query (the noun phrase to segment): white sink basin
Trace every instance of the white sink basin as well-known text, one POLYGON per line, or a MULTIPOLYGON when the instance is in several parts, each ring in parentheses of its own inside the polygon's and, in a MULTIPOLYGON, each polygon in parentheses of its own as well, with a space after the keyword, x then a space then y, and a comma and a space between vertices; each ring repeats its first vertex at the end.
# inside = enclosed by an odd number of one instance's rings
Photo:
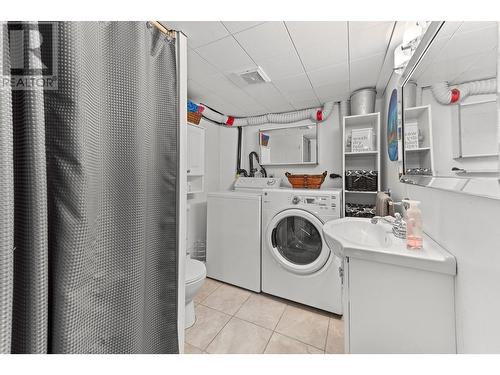
POLYGON ((392 233, 392 226, 379 220, 377 224, 371 224, 370 219, 358 218, 345 218, 326 222, 323 227, 323 234, 330 249, 340 258, 349 257, 391 264, 449 274, 456 274, 456 259, 428 236, 424 236, 423 248, 419 250, 406 249, 406 240, 397 238, 392 233))
POLYGON ((392 230, 390 226, 380 222, 376 224, 372 224, 369 219, 357 218, 346 218, 327 222, 323 227, 323 231, 327 244, 337 256, 341 257, 345 256, 344 251, 345 247, 365 249, 366 248, 387 248, 391 246, 393 237, 392 230))

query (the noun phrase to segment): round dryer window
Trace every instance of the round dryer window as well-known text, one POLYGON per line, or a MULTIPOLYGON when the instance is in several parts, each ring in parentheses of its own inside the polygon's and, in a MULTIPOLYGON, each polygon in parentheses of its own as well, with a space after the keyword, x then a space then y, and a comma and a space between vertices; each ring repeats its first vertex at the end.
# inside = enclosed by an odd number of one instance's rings
POLYGON ((299 265, 306 265, 314 262, 320 256, 322 249, 322 239, 320 233, 313 224, 303 217, 295 216, 290 216, 281 220, 276 226, 273 236, 273 241, 280 254, 286 259, 292 263, 299 265))
POLYGON ((310 213, 302 210, 294 209, 290 209, 281 212, 274 217, 269 224, 267 234, 269 249, 274 258, 284 267, 289 270, 297 273, 308 274, 315 272, 323 267, 329 258, 330 251, 323 238, 322 233, 322 229, 323 223, 317 217, 310 213))

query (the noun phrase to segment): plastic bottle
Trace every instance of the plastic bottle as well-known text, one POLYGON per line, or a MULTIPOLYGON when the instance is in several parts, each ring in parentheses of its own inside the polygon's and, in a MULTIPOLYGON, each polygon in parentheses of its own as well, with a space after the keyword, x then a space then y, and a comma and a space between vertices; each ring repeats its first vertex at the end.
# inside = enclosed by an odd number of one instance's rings
POLYGON ((409 208, 406 211, 406 220, 407 228, 406 232, 407 246, 408 249, 421 249, 423 245, 423 237, 422 214, 419 208, 420 201, 410 200, 404 200, 403 202, 409 204, 409 208))

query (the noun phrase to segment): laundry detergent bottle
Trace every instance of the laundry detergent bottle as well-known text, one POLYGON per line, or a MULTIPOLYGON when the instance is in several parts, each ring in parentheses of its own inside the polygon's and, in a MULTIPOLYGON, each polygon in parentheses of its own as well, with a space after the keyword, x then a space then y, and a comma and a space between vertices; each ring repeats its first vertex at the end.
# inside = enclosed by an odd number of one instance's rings
POLYGON ((406 231, 407 247, 409 249, 421 249, 423 245, 423 230, 422 215, 421 211, 419 207, 420 201, 410 200, 404 200, 403 202, 407 203, 409 207, 406 211, 406 215, 407 233, 406 231))

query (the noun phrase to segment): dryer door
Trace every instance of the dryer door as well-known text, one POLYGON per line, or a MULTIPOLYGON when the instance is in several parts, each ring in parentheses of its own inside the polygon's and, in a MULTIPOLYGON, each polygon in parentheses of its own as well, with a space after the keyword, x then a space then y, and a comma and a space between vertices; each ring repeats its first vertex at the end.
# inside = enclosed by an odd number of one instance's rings
POLYGON ((330 255, 330 250, 323 238, 322 231, 323 223, 317 217, 310 213, 299 209, 290 209, 281 212, 274 217, 269 224, 266 235, 267 239, 268 249, 279 264, 290 271, 301 274, 308 274, 316 272, 324 266, 330 255))

